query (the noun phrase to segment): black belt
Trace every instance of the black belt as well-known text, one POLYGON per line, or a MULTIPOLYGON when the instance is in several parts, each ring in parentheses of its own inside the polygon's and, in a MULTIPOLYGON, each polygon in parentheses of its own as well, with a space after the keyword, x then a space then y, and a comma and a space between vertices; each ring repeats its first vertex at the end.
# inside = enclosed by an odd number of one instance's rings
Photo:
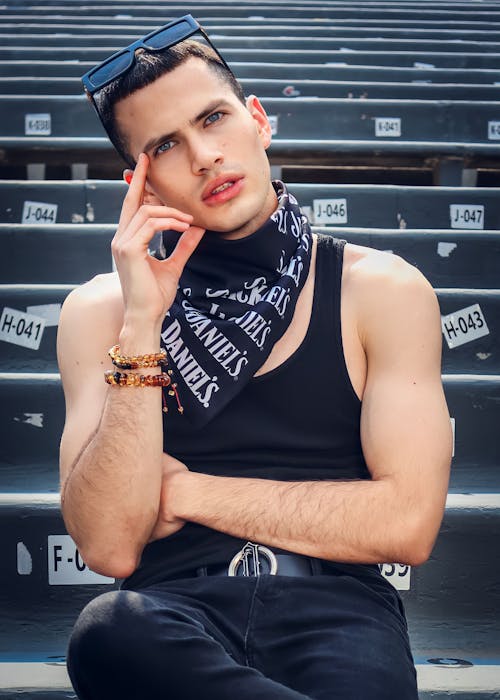
POLYGON ((266 574, 271 575, 299 576, 311 576, 323 573, 321 560, 297 554, 277 554, 267 547, 254 543, 248 542, 245 546, 236 554, 230 562, 199 567, 196 571, 196 576, 258 576, 266 574))

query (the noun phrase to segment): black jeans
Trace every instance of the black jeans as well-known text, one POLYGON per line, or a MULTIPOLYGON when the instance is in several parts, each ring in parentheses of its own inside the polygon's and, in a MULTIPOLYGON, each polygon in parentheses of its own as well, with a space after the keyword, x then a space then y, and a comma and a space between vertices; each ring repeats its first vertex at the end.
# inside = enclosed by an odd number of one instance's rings
POLYGON ((80 616, 71 637, 68 653, 68 671, 80 700, 359 700, 417 700, 415 670, 409 646, 405 619, 397 592, 382 577, 356 577, 339 574, 304 577, 273 576, 249 577, 205 577, 172 581, 136 591, 116 591, 103 594, 88 604, 80 616))

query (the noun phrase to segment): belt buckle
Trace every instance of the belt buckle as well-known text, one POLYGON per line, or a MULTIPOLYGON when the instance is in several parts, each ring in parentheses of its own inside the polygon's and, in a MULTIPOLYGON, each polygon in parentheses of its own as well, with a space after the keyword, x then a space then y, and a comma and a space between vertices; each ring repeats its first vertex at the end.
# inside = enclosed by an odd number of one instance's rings
POLYGON ((270 569, 269 574, 276 575, 278 570, 278 563, 275 554, 268 548, 262 545, 256 544, 248 541, 245 546, 234 556, 229 565, 228 570, 228 576, 236 576, 240 575, 247 576, 261 576, 260 570, 261 564, 259 558, 260 555, 264 556, 268 561, 270 569), (241 564, 243 569, 241 575, 237 572, 241 564), (250 565, 249 558, 253 565, 253 573, 250 569, 250 565))

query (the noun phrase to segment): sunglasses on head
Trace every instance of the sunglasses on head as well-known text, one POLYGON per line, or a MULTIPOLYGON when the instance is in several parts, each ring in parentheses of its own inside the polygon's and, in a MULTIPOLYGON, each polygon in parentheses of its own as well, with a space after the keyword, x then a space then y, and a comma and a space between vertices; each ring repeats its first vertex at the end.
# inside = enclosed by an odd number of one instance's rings
POLYGON ((83 85, 86 92, 90 96, 126 73, 131 67, 135 60, 135 51, 140 48, 152 52, 165 50, 175 45, 197 33, 201 34, 204 39, 215 52, 225 67, 230 70, 226 62, 212 43, 200 24, 189 14, 187 14, 150 33, 109 57, 86 73, 82 78, 83 85))

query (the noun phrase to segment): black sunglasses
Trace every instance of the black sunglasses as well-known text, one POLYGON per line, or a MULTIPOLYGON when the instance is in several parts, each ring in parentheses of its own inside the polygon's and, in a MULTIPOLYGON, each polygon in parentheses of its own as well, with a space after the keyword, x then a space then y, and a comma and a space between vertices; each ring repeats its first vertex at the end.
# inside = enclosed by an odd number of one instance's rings
POLYGON ((215 52, 225 67, 230 71, 229 67, 199 23, 191 15, 187 14, 150 33, 109 57, 86 73, 82 78, 83 85, 86 92, 90 96, 127 72, 134 63, 136 50, 142 48, 150 52, 165 50, 199 32, 208 44, 215 52))

